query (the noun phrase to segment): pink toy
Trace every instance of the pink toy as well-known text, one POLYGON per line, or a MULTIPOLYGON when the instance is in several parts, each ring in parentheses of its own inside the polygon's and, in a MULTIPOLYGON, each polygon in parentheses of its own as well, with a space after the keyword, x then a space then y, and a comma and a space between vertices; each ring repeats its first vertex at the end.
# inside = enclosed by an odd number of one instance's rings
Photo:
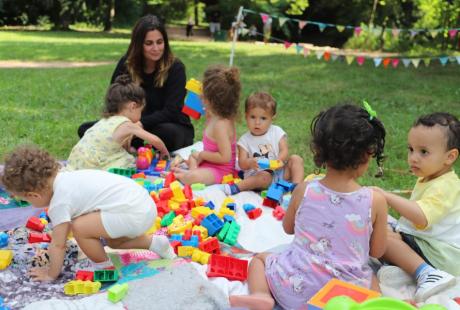
POLYGON ((127 265, 131 263, 137 263, 144 260, 152 260, 157 259, 160 257, 155 253, 150 251, 144 250, 145 251, 128 252, 120 254, 121 261, 122 261, 124 265, 127 265))
POLYGON ((136 161, 136 167, 141 170, 145 170, 149 168, 150 166, 150 164, 147 157, 141 156, 139 156, 136 161))

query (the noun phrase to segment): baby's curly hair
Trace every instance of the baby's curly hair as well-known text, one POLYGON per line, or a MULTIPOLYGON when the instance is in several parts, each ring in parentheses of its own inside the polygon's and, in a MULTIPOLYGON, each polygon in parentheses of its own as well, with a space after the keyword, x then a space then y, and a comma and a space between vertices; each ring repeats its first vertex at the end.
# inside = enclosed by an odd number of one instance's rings
POLYGON ((460 151, 460 121, 453 115, 448 113, 442 112, 437 112, 431 114, 425 115, 418 118, 414 123, 412 127, 416 127, 422 125, 428 127, 432 127, 438 125, 445 129, 445 133, 447 141, 447 150, 456 149, 460 151))
POLYGON ((212 65, 205 71, 203 81, 203 95, 209 102, 210 107, 213 113, 223 118, 230 119, 234 119, 237 117, 238 113, 240 98, 241 86, 238 67, 228 67, 221 65, 212 65))
POLYGON ((366 161, 369 154, 375 157, 378 165, 382 164, 386 131, 381 121, 375 117, 371 117, 369 113, 364 109, 358 106, 349 104, 344 104, 331 107, 325 111, 320 112, 313 120, 311 126, 312 141, 310 147, 314 155, 314 162, 318 167, 322 167, 326 165, 338 170, 355 169, 366 161))
POLYGON ((19 193, 32 192, 39 192, 47 188, 50 178, 57 174, 58 170, 60 169, 60 165, 49 153, 34 146, 21 146, 6 156, 4 171, 2 177, 2 182, 7 190, 19 193))

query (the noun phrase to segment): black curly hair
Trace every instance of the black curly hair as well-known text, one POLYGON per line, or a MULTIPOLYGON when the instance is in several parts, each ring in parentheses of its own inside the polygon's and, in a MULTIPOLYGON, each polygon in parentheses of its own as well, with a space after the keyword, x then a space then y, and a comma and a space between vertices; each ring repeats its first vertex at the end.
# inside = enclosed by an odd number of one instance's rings
POLYGON ((371 117, 369 113, 364 109, 358 106, 350 104, 340 104, 319 113, 313 120, 311 126, 312 141, 310 147, 314 155, 314 162, 319 167, 324 167, 326 164, 331 167, 338 170, 345 170, 351 168, 355 169, 367 160, 367 155, 371 155, 376 158, 377 163, 380 167, 384 157, 383 153, 385 142, 385 129, 381 121, 375 117, 371 117))
POLYGON ((416 127, 422 125, 428 127, 432 127, 436 125, 442 126, 445 130, 447 141, 447 150, 456 149, 460 151, 460 121, 453 115, 448 113, 442 112, 437 112, 431 114, 425 115, 418 118, 414 123, 412 127, 416 127))

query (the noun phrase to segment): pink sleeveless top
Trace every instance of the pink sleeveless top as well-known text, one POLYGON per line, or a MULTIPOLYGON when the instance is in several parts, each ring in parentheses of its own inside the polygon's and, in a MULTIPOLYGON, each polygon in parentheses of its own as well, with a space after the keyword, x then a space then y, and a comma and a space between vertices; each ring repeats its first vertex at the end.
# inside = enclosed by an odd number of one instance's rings
MULTIPOLYGON (((215 178, 215 183, 217 184, 221 183, 223 176, 230 174, 234 174, 235 170, 236 154, 236 131, 235 129, 233 140, 231 143, 231 158, 229 162, 224 164, 219 164, 203 161, 199 166, 200 168, 204 168, 212 170, 215 178)), ((203 145, 204 151, 214 152, 218 152, 218 147, 217 143, 209 138, 206 134, 205 129, 203 131, 203 145)))

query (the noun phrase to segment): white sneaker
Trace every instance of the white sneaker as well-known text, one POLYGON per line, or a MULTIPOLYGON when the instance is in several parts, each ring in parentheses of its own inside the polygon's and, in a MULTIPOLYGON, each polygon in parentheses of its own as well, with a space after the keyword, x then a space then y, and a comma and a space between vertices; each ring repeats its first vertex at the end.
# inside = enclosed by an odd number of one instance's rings
POLYGON ((422 302, 426 300, 430 297, 446 289, 455 285, 456 283, 456 278, 448 273, 440 270, 435 270, 426 276, 424 282, 420 283, 417 287, 415 294, 415 300, 418 304, 418 302, 422 302))
POLYGON ((414 284, 415 282, 414 278, 399 267, 391 265, 387 265, 380 268, 377 273, 377 277, 380 283, 384 284, 391 287, 400 288, 407 285, 414 284))

